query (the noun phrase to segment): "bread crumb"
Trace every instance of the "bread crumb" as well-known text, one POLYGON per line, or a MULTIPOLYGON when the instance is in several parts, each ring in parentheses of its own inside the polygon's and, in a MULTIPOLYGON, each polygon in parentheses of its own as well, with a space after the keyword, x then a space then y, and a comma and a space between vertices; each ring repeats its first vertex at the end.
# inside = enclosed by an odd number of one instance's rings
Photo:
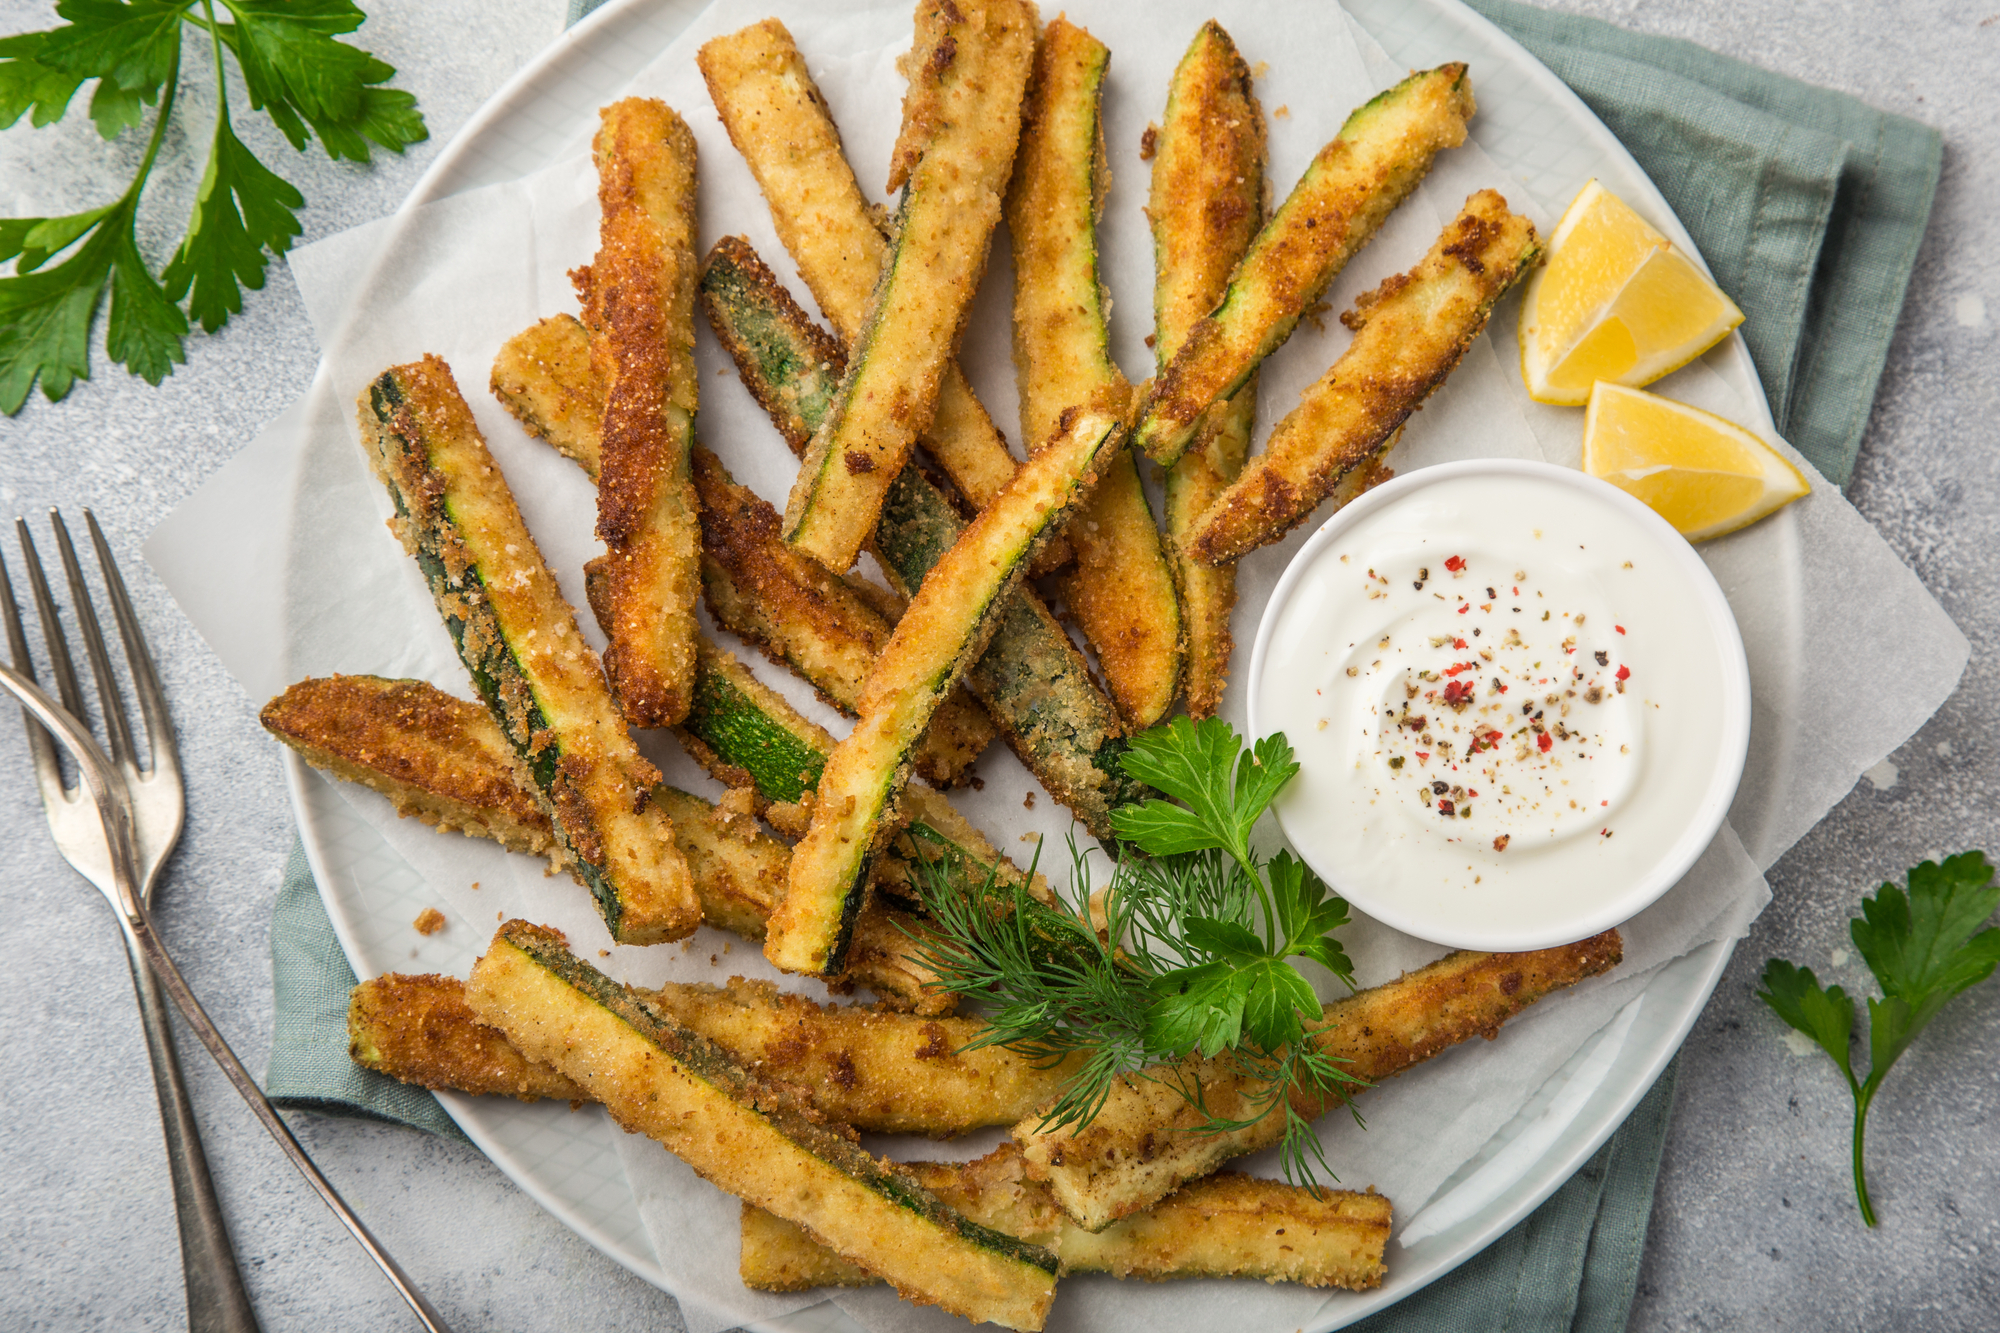
POLYGON ((1289 119, 1291 115, 1288 104, 1281 104, 1273 113, 1273 118, 1279 120, 1289 119))
POLYGON ((480 883, 477 881, 473 881, 470 886, 473 891, 479 891, 480 887, 480 883))
POLYGON ((1025 793, 1023 808, 1027 810, 1034 810, 1036 803, 1036 793, 1031 790, 1025 793))
POLYGON ((610 950, 601 949, 597 952, 599 957, 610 957, 610 950))
POLYGON ((1149 123, 1142 136, 1140 150, 1140 161, 1151 161, 1155 155, 1159 130, 1157 125, 1149 123))
POLYGON ((447 918, 434 907, 427 907, 414 919, 413 926, 418 933, 427 936, 433 935, 443 930, 447 924, 447 918))
POLYGON ((1269 68, 1268 62, 1260 60, 1251 68, 1251 75, 1253 79, 1262 79, 1267 75, 1269 68))

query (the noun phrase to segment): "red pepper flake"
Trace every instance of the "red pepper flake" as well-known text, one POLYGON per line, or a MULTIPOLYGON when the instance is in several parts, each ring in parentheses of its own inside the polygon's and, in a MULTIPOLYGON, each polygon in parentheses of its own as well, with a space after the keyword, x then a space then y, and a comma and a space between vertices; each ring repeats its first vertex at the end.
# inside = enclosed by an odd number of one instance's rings
POLYGON ((1498 693, 1503 694, 1507 693, 1509 688, 1496 677, 1492 682, 1494 688, 1498 693))
POLYGON ((1618 634, 1625 635, 1627 630, 1621 625, 1614 625, 1614 628, 1618 634))
POLYGON ((1414 752, 1421 763, 1427 762, 1430 756, 1428 752, 1420 752, 1414 752))
POLYGON ((1444 817, 1452 817, 1455 813, 1455 807, 1453 801, 1446 799, 1440 799, 1437 803, 1438 813, 1444 817))
POLYGON ((1470 682, 1454 680, 1447 683, 1443 695, 1443 702, 1448 706, 1459 707, 1471 702, 1474 694, 1474 686, 1470 682))
POLYGON ((1468 603, 1461 606, 1458 610, 1458 614, 1464 615, 1468 612, 1470 604, 1468 603))
POLYGON ((1469 662, 1464 662, 1451 665, 1443 670, 1443 674, 1447 677, 1453 677, 1468 671, 1476 670, 1476 664, 1469 662))
POLYGON ((1538 737, 1538 745, 1540 750, 1545 753, 1551 750, 1553 743, 1552 736, 1546 732, 1542 732, 1538 737))
POLYGON ((1631 674, 1627 666, 1621 665, 1615 675, 1615 678, 1621 681, 1629 678, 1631 674))
POLYGON ((1444 562, 1446 568, 1454 573, 1462 572, 1466 566, 1466 562, 1461 556, 1453 555, 1444 562))

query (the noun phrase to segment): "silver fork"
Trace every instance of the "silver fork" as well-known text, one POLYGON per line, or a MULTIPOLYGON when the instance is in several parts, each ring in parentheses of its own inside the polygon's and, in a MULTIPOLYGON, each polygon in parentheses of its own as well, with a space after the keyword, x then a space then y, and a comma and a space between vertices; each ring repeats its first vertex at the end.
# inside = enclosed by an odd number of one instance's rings
POLYGON ((190 1333, 256 1333, 259 1327, 244 1288, 205 1162, 160 992, 164 988, 252 1111, 432 1333, 449 1333, 443 1321, 317 1168, 206 1015, 158 940, 147 907, 158 873, 180 834, 184 803, 175 736, 153 661, 121 578, 93 515, 84 513, 116 619, 147 734, 148 760, 141 766, 91 598, 66 527, 54 510, 51 519, 101 704, 111 751, 107 756, 84 725, 81 692, 42 567, 25 523, 17 519, 17 529, 62 702, 58 704, 35 684, 17 600, 0 559, 0 583, 14 668, 0 667, 0 680, 24 705, 36 775, 59 850, 113 904, 126 942, 162 1112, 182 1242, 190 1333), (79 785, 65 786, 53 742, 60 741, 79 767, 79 785))

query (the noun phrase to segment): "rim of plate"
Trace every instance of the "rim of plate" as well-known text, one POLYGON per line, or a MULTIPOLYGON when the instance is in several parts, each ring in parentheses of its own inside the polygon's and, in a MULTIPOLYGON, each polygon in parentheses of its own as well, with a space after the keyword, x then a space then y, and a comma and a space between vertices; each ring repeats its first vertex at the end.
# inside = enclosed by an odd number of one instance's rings
POLYGON ((1289 827, 1283 809, 1274 805, 1271 811, 1293 847, 1339 893, 1370 916, 1406 934, 1459 950, 1513 951, 1549 948, 1591 936, 1634 917, 1676 886, 1719 832, 1739 784, 1748 752, 1751 690, 1747 658, 1739 629, 1722 590, 1691 544, 1651 508, 1609 483, 1578 470, 1537 460, 1476 459, 1440 464, 1405 473, 1369 491, 1331 516, 1296 553, 1277 583, 1258 626, 1246 683, 1246 707, 1252 736, 1264 736, 1272 729, 1259 716, 1269 646, 1298 586, 1327 549, 1358 523, 1418 491, 1462 477, 1525 477, 1573 489, 1618 512, 1661 550, 1695 597, 1722 663, 1723 694, 1715 710, 1722 742, 1707 783, 1682 832, 1645 874, 1613 901, 1517 931, 1467 932, 1404 907, 1396 898, 1356 884, 1337 865, 1316 860, 1289 827))
MULTIPOLYGON (((1719 941, 1692 951, 1662 968, 1640 998, 1677 990, 1681 1007, 1644 1057, 1629 1068, 1600 1073, 1580 1104, 1539 1109, 1533 1099, 1513 1122, 1532 1121, 1521 1135, 1507 1136, 1503 1148, 1554 1122, 1556 1139, 1503 1182, 1498 1194, 1450 1225, 1455 1234, 1447 1246, 1440 1230, 1402 1246, 1405 1255, 1381 1288, 1334 1298, 1300 1333, 1330 1333, 1408 1297, 1477 1255, 1557 1191, 1620 1127, 1675 1056, 1717 985, 1734 950, 1734 941, 1719 941), (1592 1127, 1577 1136, 1562 1132, 1583 1120, 1592 1127)), ((709 7, 703 0, 612 0, 572 26, 499 88, 457 131, 397 208, 399 218, 432 201, 483 183, 467 167, 491 128, 534 98, 550 71, 598 35, 648 9, 677 14, 683 27, 709 7)), ((1347 10, 1385 46, 1382 11, 1426 10, 1457 24, 1504 54, 1516 71, 1639 184, 1651 219, 1707 271, 1705 260, 1654 183, 1586 103, 1527 49, 1461 0, 1346 0, 1347 10)), ((481 1149, 543 1207, 615 1262, 671 1294, 657 1265, 615 1240, 525 1174, 480 1125, 474 1099, 447 1097, 442 1104, 481 1149)), ((1773 429, 1771 411, 1740 331, 1734 331, 1709 357, 1719 357, 1747 390, 1761 429, 1773 429)), ((316 837, 308 836, 304 848, 349 959, 364 957, 342 907, 331 899, 332 866, 316 837)), ((800 1333, 807 1329, 857 1328, 837 1307, 825 1302, 779 1320, 758 1322, 749 1327, 800 1333)), ((1500 1161, 1476 1159, 1428 1201, 1419 1218, 1500 1161)), ((308 776, 287 764, 288 788, 303 829, 317 824, 301 789, 308 776)), ((1541 1090, 1572 1081, 1572 1067, 1606 1058, 1595 1038, 1541 1090)))

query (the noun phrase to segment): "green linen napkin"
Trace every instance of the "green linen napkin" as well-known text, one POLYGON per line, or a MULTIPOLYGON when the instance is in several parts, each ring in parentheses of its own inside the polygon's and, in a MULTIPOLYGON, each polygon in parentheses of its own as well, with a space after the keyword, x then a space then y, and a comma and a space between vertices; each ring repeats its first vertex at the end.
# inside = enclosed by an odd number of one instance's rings
MULTIPOLYGON (((1718 278, 1747 314, 1743 330, 1781 430, 1826 476, 1844 484, 1852 470, 1939 177, 1942 143, 1935 130, 1870 108, 1852 98, 1752 68, 1682 41, 1632 34, 1596 20, 1541 11, 1506 0, 1468 0, 1567 81, 1626 145, 1673 205, 1718 278)), ((1538 1210, 1482 1253, 1413 1297, 1355 1326, 1366 1333, 1473 1330, 1485 1333, 1616 1333, 1624 1329, 1636 1284, 1674 1089, 1677 1060, 1610 1141, 1538 1210)), ((430 1094, 354 1066, 346 1057, 345 1004, 355 978, 342 954, 302 854, 295 848, 272 918, 275 1027, 268 1091, 281 1106, 399 1122, 434 1133, 459 1134, 430 1094)), ((603 0, 570 0, 571 23, 603 0)))
POLYGON ((278 1107, 384 1120, 463 1140, 463 1134, 430 1092, 358 1066, 348 1057, 347 1016, 349 994, 358 981, 340 946, 301 845, 295 844, 273 909, 271 930, 274 1001, 273 1043, 265 1092, 278 1107))
POLYGON ((1466 0, 1563 78, 1620 139, 1667 198, 1721 285, 1746 313, 1742 329, 1782 434, 1827 477, 1842 485, 1850 478, 1941 174, 1942 137, 1934 128, 1871 108, 1854 98, 1752 67, 1681 40, 1636 34, 1594 19, 1540 10, 1508 0, 1466 0))

